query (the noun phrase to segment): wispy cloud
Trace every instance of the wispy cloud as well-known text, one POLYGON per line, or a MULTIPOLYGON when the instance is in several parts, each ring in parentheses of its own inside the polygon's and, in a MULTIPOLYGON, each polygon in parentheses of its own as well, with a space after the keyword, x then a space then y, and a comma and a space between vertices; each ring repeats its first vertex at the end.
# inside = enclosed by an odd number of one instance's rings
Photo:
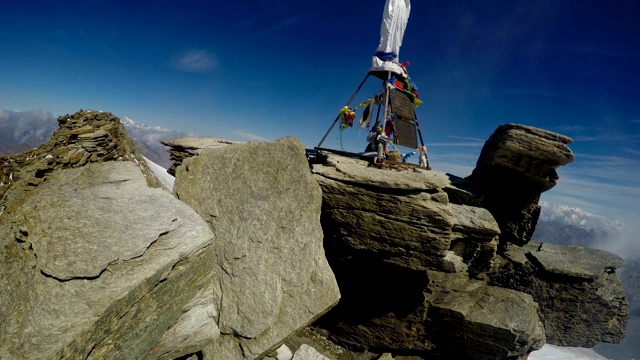
POLYGON ((618 134, 612 133, 610 134, 586 135, 580 135, 573 137, 574 142, 582 142, 603 141, 620 142, 624 141, 640 139, 640 135, 630 134, 618 134))
POLYGON ((241 136, 243 140, 250 141, 270 141, 266 138, 252 133, 237 131, 233 131, 234 134, 241 136))
POLYGON ((268 31, 278 31, 283 30, 296 24, 300 22, 300 18, 296 17, 291 17, 289 18, 283 19, 279 21, 274 25, 271 27, 266 30, 268 31))
POLYGON ((555 130, 561 132, 570 132, 575 133, 588 131, 593 129, 590 127, 582 125, 560 125, 555 127, 555 130))
POLYGON ((640 150, 636 149, 628 148, 621 148, 620 150, 624 151, 625 152, 633 155, 640 156, 640 150))
POLYGON ((281 20, 273 25, 264 30, 266 32, 277 32, 295 25, 296 24, 300 22, 300 18, 296 17, 290 17, 281 20))
POLYGON ((528 95, 548 97, 573 99, 576 96, 561 93, 542 89, 527 89, 513 88, 507 90, 507 93, 515 94, 520 95, 528 95))
POLYGON ((192 49, 177 56, 173 62, 174 67, 179 70, 189 72, 207 72, 211 70, 216 66, 217 62, 213 54, 212 54, 206 49, 192 49))
POLYGON ((484 145, 484 141, 480 142, 472 141, 469 141, 465 142, 450 142, 432 143, 428 144, 428 146, 433 147, 442 147, 446 146, 455 147, 481 147, 484 145))
POLYGON ((474 169, 479 152, 449 152, 443 148, 439 148, 434 152, 429 151, 428 153, 430 164, 434 169, 462 177, 469 176, 474 169))
POLYGON ((465 137, 452 135, 448 135, 445 137, 449 138, 456 139, 473 141, 478 142, 484 143, 486 139, 475 138, 471 137, 465 137))
POLYGON ((558 171, 560 178, 556 187, 542 195, 546 200, 550 202, 581 207, 590 212, 607 216, 615 216, 619 219, 627 218, 630 214, 640 213, 640 206, 637 201, 640 197, 640 181, 637 177, 637 170, 640 166, 640 162, 634 158, 629 158, 618 156, 607 156, 583 154, 576 154, 576 162, 560 168, 558 171))

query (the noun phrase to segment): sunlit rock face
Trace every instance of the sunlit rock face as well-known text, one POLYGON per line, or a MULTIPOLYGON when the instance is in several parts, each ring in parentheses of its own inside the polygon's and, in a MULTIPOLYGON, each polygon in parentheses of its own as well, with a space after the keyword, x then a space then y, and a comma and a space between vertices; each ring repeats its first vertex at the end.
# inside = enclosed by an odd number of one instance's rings
POLYGON ((192 357, 207 359, 259 359, 277 348, 288 336, 315 320, 335 304, 341 295, 324 255, 320 222, 321 195, 319 185, 312 179, 302 145, 292 137, 273 144, 248 144, 189 159, 174 187, 184 202, 162 186, 135 148, 119 120, 110 113, 83 111, 57 119, 60 126, 50 141, 33 150, 0 158, 0 319, 0 357, 4 359, 172 359, 192 357), (265 155, 250 162, 236 163, 252 150, 265 155), (208 209, 217 211, 214 219, 208 209))
MULTIPOLYGON (((216 260, 210 269, 214 275, 214 295, 219 306, 218 324, 222 336, 205 348, 204 355, 210 359, 251 359, 258 358, 273 350, 291 334, 313 322, 338 302, 340 294, 334 275, 327 262, 322 244, 323 234, 319 221, 322 199, 320 188, 310 174, 303 145, 291 136, 269 143, 228 144, 199 150, 197 156, 186 158, 177 169, 174 191, 178 198, 188 204, 206 221, 216 237, 215 248, 216 260)), ((180 140, 183 148, 186 140, 180 140)))
POLYGON ((2 165, 3 183, 1 194, 0 235, 2 264, 0 268, 0 316, 4 319, 0 340, 3 358, 28 359, 106 358, 144 357, 168 328, 188 309, 191 300, 210 279, 209 268, 213 235, 203 220, 191 209, 168 192, 157 187, 158 183, 137 152, 117 118, 108 113, 85 111, 58 118, 59 127, 49 142, 26 152, 4 157, 2 165))

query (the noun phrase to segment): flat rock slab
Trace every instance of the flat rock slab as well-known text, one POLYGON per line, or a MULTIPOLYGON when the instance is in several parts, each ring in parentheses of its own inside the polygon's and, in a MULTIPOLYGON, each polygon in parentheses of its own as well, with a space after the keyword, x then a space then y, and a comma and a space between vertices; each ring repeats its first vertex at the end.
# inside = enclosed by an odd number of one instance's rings
POLYGON ((190 137, 186 137, 178 139, 174 140, 162 141, 161 143, 167 146, 186 149, 210 149, 223 147, 232 144, 244 143, 240 141, 218 138, 212 138, 190 137))
POLYGON ((409 167, 404 171, 399 171, 383 169, 378 169, 374 167, 370 167, 368 162, 361 160, 330 154, 328 154, 326 166, 314 166, 313 172, 324 177, 345 183, 364 184, 368 186, 391 189, 419 191, 443 188, 451 184, 448 177, 445 173, 433 170, 429 171, 421 171, 417 168, 409 167))
POLYGON ((601 250, 588 248, 577 246, 564 246, 547 243, 540 244, 532 242, 525 248, 530 251, 527 254, 531 261, 538 265, 547 272, 570 277, 588 280, 594 280, 602 276, 603 273, 608 272, 612 273, 617 269, 625 266, 624 260, 620 257, 614 254, 601 250))
POLYGON ((530 294, 540 306, 540 312, 545 328, 547 342, 555 345, 591 348, 600 342, 619 342, 623 339, 628 316, 628 306, 620 280, 615 270, 625 265, 620 257, 600 250, 571 246, 532 242, 524 247, 508 246, 503 258, 499 258, 496 262, 495 272, 489 274, 491 283, 530 294))

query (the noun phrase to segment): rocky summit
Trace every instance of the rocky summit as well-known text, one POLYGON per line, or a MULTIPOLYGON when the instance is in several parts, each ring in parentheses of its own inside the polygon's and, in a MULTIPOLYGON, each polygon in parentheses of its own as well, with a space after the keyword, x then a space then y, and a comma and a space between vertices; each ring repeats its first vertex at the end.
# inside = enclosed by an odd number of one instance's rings
POLYGON ((174 359, 190 357, 208 359, 251 359, 264 357, 278 347, 288 336, 311 323, 338 302, 340 295, 337 284, 324 255, 320 223, 321 193, 308 168, 303 146, 292 138, 268 146, 272 152, 262 152, 250 164, 236 161, 255 144, 237 144, 235 148, 219 149, 214 162, 206 157, 189 159, 175 187, 181 199, 159 186, 117 118, 108 113, 84 111, 58 118, 60 127, 49 142, 28 152, 2 157, 2 172, 0 226, 0 318, 4 319, 0 335, 0 359, 174 359))
POLYGON ((303 145, 292 136, 271 142, 245 143, 221 139, 184 138, 162 143, 170 147, 175 182, 172 190, 163 187, 137 151, 119 120, 110 113, 82 111, 58 118, 59 127, 48 142, 27 152, 0 157, 0 319, 0 359, 203 359, 207 360, 284 359, 372 360, 377 359, 522 359, 545 343, 589 347, 601 342, 620 342, 627 322, 627 305, 616 270, 625 265, 619 257, 599 250, 530 242, 539 214, 538 196, 559 181, 555 169, 572 161, 569 137, 518 124, 501 125, 484 146, 473 175, 463 178, 406 164, 378 164, 325 151, 309 164, 303 145))
POLYGON ((485 144, 473 174, 468 179, 402 164, 381 168, 364 161, 328 153, 311 169, 323 191, 322 221, 328 258, 344 296, 341 302, 314 325, 326 331, 335 342, 354 349, 442 359, 501 359, 522 357, 548 343, 566 346, 590 347, 599 342, 620 342, 627 320, 627 305, 616 270, 625 265, 618 256, 597 250, 529 243, 538 219, 540 194, 554 186, 558 178, 555 168, 573 161, 569 137, 518 124, 501 125, 485 144))

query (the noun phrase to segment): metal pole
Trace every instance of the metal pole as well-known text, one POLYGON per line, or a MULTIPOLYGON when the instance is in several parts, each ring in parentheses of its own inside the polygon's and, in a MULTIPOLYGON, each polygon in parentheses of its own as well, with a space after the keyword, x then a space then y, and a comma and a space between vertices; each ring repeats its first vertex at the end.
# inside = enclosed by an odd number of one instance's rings
POLYGON ((416 122, 416 127, 418 130, 418 136, 420 136, 420 145, 421 143, 423 147, 424 145, 424 141, 422 138, 422 131, 420 131, 420 124, 418 124, 418 115, 416 115, 416 111, 414 109, 413 114, 414 121, 416 122))
POLYGON ((387 85, 387 84, 391 77, 391 73, 392 72, 388 71, 388 76, 387 81, 383 81, 383 89, 385 92, 385 111, 382 126, 383 133, 384 133, 386 137, 386 131, 385 127, 386 127, 387 118, 390 114, 389 109, 389 96, 390 98, 389 89, 387 85))
MULTIPOLYGON (((368 78, 370 74, 371 73, 367 73, 367 74, 353 94, 351 96, 347 102, 345 106, 350 106, 348 105, 352 102, 356 95, 359 91, 368 78)), ((329 134, 339 119, 339 114, 335 119, 332 124, 319 143, 316 148, 320 148, 322 144, 326 139, 329 134)))

